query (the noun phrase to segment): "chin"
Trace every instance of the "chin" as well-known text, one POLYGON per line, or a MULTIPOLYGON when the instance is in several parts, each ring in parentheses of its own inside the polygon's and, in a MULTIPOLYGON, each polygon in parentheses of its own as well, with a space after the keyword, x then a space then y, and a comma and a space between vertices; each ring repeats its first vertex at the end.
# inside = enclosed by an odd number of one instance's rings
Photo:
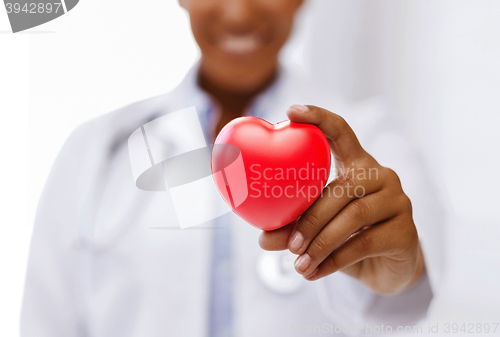
POLYGON ((245 70, 240 72, 236 71, 228 72, 227 74, 228 76, 223 79, 225 87, 232 91, 246 92, 255 91, 259 89, 269 78, 273 74, 267 73, 258 74, 257 72, 249 72, 246 68, 245 70))
POLYGON ((246 53, 240 50, 238 51, 221 49, 211 44, 208 48, 202 48, 202 64, 205 75, 209 77, 214 84, 229 91, 242 92, 248 92, 257 90, 271 78, 276 70, 277 64, 277 52, 272 48, 260 48, 257 50, 246 50, 246 53))
POLYGON ((259 59, 247 60, 236 59, 228 60, 226 58, 226 62, 221 63, 219 80, 221 81, 220 85, 223 85, 229 89, 236 91, 252 91, 259 88, 272 77, 276 69, 277 60, 272 59, 265 62, 259 59))

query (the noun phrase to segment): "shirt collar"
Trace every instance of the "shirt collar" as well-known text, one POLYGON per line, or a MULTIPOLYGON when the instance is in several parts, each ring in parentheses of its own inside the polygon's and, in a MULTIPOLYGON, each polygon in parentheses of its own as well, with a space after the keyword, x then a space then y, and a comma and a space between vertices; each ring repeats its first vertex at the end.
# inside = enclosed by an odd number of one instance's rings
MULTIPOLYGON (((198 77, 200 62, 198 61, 188 72, 173 94, 182 101, 184 106, 179 108, 192 106, 196 107, 204 131, 208 139, 213 141, 215 135, 211 135, 211 131, 214 127, 214 123, 217 123, 220 112, 217 104, 198 84, 198 77)), ((245 116, 253 116, 265 119, 269 114, 272 109, 273 104, 281 93, 287 72, 286 68, 279 65, 277 74, 272 84, 261 93, 255 97, 247 109, 244 113, 245 116)))

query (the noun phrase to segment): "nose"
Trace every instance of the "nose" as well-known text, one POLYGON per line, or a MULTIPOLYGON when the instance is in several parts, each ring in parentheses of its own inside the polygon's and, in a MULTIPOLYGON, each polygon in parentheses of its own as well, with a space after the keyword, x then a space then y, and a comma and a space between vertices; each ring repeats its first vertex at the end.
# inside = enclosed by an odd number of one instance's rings
POLYGON ((256 7, 255 0, 226 0, 222 7, 222 11, 221 15, 224 23, 233 33, 238 34, 244 34, 251 30, 255 23, 257 17, 256 12, 256 7))

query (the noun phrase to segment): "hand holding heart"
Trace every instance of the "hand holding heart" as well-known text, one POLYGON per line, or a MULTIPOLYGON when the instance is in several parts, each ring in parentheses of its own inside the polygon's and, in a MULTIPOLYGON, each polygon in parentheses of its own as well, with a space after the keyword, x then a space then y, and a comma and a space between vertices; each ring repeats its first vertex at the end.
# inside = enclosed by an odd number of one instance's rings
POLYGON ((322 194, 298 219, 283 227, 272 231, 263 231, 259 240, 260 246, 266 250, 281 250, 288 249, 293 253, 299 255, 295 263, 296 271, 309 280, 316 280, 335 272, 341 271, 357 279, 376 292, 382 294, 393 294, 403 291, 419 278, 424 268, 424 260, 420 249, 417 231, 413 222, 411 202, 403 191, 397 174, 389 168, 383 167, 362 148, 355 134, 348 124, 339 116, 327 110, 313 106, 292 106, 286 111, 291 122, 315 124, 325 135, 334 158, 339 176, 326 187, 322 194), (363 191, 363 196, 352 191, 363 191))

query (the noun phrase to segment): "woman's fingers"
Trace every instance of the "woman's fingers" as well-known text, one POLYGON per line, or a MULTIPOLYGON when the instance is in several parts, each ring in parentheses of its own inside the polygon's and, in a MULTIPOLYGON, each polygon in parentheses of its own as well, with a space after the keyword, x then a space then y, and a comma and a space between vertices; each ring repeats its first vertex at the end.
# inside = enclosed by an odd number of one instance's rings
POLYGON ((322 108, 310 105, 306 106, 298 105, 293 105, 287 109, 287 115, 292 122, 303 123, 307 123, 315 125, 324 133, 329 143, 336 160, 343 162, 353 162, 367 155, 368 155, 361 146, 354 132, 345 120, 340 116, 322 108))
POLYGON ((296 224, 297 220, 296 220, 291 223, 285 226, 275 230, 271 231, 263 231, 260 235, 259 240, 259 244, 262 249, 269 251, 274 251, 283 250, 287 249, 287 244, 291 233, 296 224))
POLYGON ((395 266, 394 270, 403 269, 401 264, 412 265, 407 258, 412 250, 418 250, 418 239, 414 240, 418 235, 415 226, 407 226, 407 221, 403 218, 407 215, 400 215, 382 224, 364 229, 350 238, 341 246, 333 252, 316 268, 308 275, 304 276, 309 280, 315 280, 331 274, 342 269, 352 276, 358 278, 356 266, 361 267, 357 263, 368 258, 380 256, 391 257, 395 266), (349 267, 354 269, 346 271, 349 267), (400 235, 393 235, 397 233, 400 235))
POLYGON ((298 272, 304 275, 308 275, 330 255, 334 250, 338 248, 354 233, 362 228, 382 222, 397 216, 403 208, 403 204, 407 202, 405 194, 395 195, 388 190, 383 190, 380 192, 371 194, 363 198, 357 199, 351 202, 314 237, 303 254, 297 258, 296 267, 298 272))
MULTIPOLYGON (((379 171, 375 172, 373 177, 367 176, 361 180, 354 170, 352 175, 348 174, 342 175, 333 180, 324 190, 322 194, 308 210, 300 217, 296 226, 289 240, 288 247, 293 254, 303 254, 311 242, 320 232, 326 224, 330 222, 345 206, 354 200, 365 197, 370 194, 377 192, 382 188, 382 180, 378 178, 379 171)), ((369 172, 370 175, 374 172, 369 172)))
POLYGON ((342 245, 351 235, 362 228, 385 221, 398 215, 402 204, 406 202, 407 198, 403 195, 396 197, 387 190, 383 190, 380 192, 371 194, 363 198, 357 199, 351 202, 344 208, 313 238, 303 254, 298 257, 296 264, 296 268, 298 272, 304 275, 308 275, 332 253, 336 249, 342 245))

